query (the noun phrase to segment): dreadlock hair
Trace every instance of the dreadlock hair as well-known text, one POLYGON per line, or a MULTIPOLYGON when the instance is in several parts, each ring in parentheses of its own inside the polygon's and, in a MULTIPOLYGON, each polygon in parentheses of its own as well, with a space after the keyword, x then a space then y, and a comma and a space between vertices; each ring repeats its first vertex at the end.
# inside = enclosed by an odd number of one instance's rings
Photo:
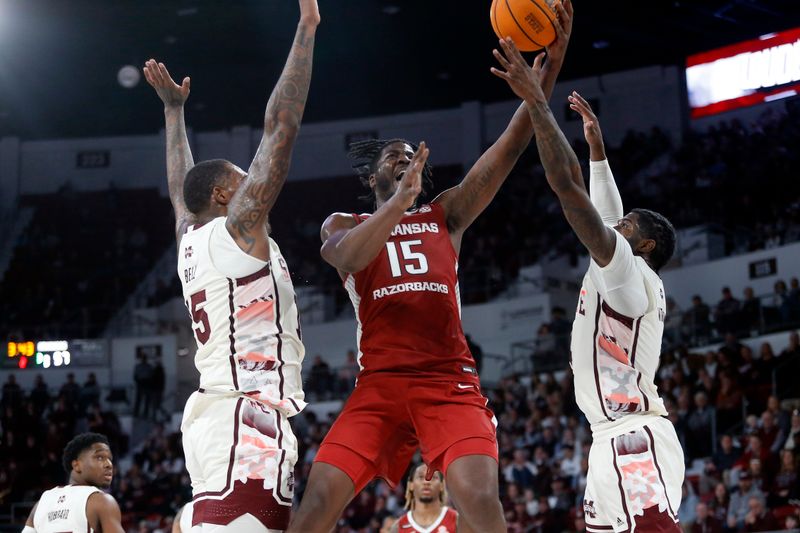
POLYGON ((68 442, 64 449, 62 459, 62 464, 67 474, 70 474, 72 470, 72 462, 78 458, 82 453, 96 443, 102 443, 108 446, 109 442, 106 436, 97 433, 87 432, 78 435, 68 442))
POLYGON ((655 246, 649 254, 649 261, 653 269, 657 272, 668 262, 674 253, 676 242, 676 232, 669 220, 659 213, 646 209, 641 209, 637 208, 630 211, 639 215, 639 227, 642 237, 655 240, 655 246))
MULTIPOLYGON (((395 138, 393 139, 372 139, 354 142, 349 145, 348 157, 353 161, 352 167, 359 177, 362 184, 369 189, 369 193, 358 198, 375 205, 376 201, 375 190, 369 187, 369 176, 375 172, 380 154, 387 145, 398 142, 408 144, 416 153, 420 146, 403 139, 395 138)), ((422 191, 417 200, 426 196, 433 186, 433 168, 426 162, 422 172, 422 191)))
MULTIPOLYGON (((405 503, 404 508, 408 510, 413 510, 415 506, 413 491, 411 487, 416 471, 421 465, 414 465, 411 470, 407 481, 405 495, 405 503)), ((447 492, 444 477, 440 471, 436 471, 433 475, 439 477, 442 483, 442 490, 439 495, 439 501, 444 505, 447 501, 447 492)))
POLYGON ((215 186, 222 185, 222 181, 230 172, 230 162, 223 159, 213 159, 198 163, 188 171, 184 181, 183 192, 184 201, 188 210, 194 214, 198 214, 207 209, 210 205, 210 198, 212 191, 215 186))

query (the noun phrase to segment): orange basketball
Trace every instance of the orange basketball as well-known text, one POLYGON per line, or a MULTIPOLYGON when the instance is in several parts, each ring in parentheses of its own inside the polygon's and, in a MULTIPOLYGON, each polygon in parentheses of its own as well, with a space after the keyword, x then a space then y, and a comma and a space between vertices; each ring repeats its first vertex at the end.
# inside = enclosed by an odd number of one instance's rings
POLYGON ((552 6, 555 0, 493 0, 490 11, 491 22, 495 33, 500 38, 511 37, 518 48, 522 51, 534 51, 542 49, 552 43, 556 36, 556 32, 553 23, 556 17, 556 13, 552 6))

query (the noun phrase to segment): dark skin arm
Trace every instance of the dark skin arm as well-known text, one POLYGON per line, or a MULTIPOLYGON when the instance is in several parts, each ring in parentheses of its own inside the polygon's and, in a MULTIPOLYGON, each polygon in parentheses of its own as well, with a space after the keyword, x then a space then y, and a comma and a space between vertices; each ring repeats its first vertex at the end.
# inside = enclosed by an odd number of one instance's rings
POLYGON ((164 104, 166 131, 166 144, 167 174, 169 194, 176 220, 176 237, 178 242, 188 226, 196 222, 194 216, 186 207, 183 197, 183 186, 186 174, 194 166, 194 162, 187 135, 184 117, 184 105, 189 95, 190 89, 190 77, 185 77, 180 85, 175 83, 164 64, 150 58, 143 69, 145 78, 154 89, 164 104))
MULTIPOLYGON (((514 114, 508 126, 498 139, 476 162, 459 185, 441 193, 434 201, 440 204, 444 208, 451 237, 455 249, 459 252, 462 234, 490 203, 525 149, 529 144, 534 131, 524 102, 514 114)), ((557 36, 555 41, 548 49, 548 58, 543 73, 541 86, 548 99, 552 94, 556 79, 563 63, 572 27, 573 10, 571 0, 556 3, 557 18, 554 24, 557 36)), ((499 41, 503 54, 496 50, 492 51, 501 65, 506 65, 508 56, 519 53, 512 40, 508 39, 499 41)), ((491 71, 496 74, 496 68, 491 71)))
POLYGON ((88 521, 94 530, 103 533, 125 533, 121 523, 121 512, 119 506, 114 498, 107 494, 98 492, 91 495, 87 502, 86 512, 88 521))
POLYGON ((551 188, 557 195, 567 220, 596 263, 602 267, 608 264, 612 259, 616 245, 615 230, 605 225, 587 193, 578 159, 556 122, 541 86, 541 70, 542 54, 536 58, 533 68, 529 70, 526 79, 512 86, 525 101, 534 128, 537 146, 547 180, 551 188))
POLYGON ((266 222, 270 211, 275 202, 288 174, 292 151, 299 129, 309 89, 312 69, 315 34, 320 18, 316 0, 300 0, 301 17, 285 67, 268 101, 264 119, 264 133, 245 180, 234 195, 229 205, 226 227, 241 249, 255 258, 269 260, 269 243, 266 222))
POLYGON ((321 254, 324 260, 336 268, 342 277, 347 273, 354 273, 363 269, 378 255, 385 245, 392 231, 407 209, 411 208, 422 190, 421 175, 430 152, 423 141, 414 155, 394 195, 361 224, 357 224, 351 215, 340 213, 334 213, 322 224, 321 235, 323 243, 321 254))

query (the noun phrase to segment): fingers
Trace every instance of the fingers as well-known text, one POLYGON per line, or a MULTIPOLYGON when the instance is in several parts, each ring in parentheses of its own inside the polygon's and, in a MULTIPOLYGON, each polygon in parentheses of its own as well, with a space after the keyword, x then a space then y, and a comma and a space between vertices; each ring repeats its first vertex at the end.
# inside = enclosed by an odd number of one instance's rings
POLYGON ((494 56, 500 64, 506 71, 510 69, 511 67, 510 63, 509 63, 503 55, 497 49, 493 49, 493 52, 492 50, 494 56))
POLYGON ((174 85, 177 85, 172 78, 168 71, 166 67, 163 63, 158 63, 159 71, 160 72, 162 77, 162 81, 166 83, 168 82, 174 85))
POLYGON ((572 19, 574 12, 573 5, 571 0, 564 0, 563 2, 563 6, 570 20, 572 19))
POLYGON ((181 87, 184 91, 188 92, 190 88, 190 82, 191 84, 190 76, 189 78, 188 76, 184 78, 182 82, 181 87))
POLYGON ((511 76, 506 72, 500 70, 494 67, 490 67, 490 72, 496 76, 506 81, 510 81, 511 80, 511 76))
POLYGON ((543 62, 546 54, 543 52, 537 55, 532 66, 533 70, 538 72, 541 71, 543 62))
POLYGON ((506 58, 511 62, 520 65, 524 64, 527 69, 527 64, 521 54, 521 53, 510 36, 500 40, 501 47, 503 48, 506 58))
POLYGON ((587 118, 596 119, 593 111, 590 105, 580 94, 575 91, 574 90, 568 98, 571 108, 583 116, 587 118))

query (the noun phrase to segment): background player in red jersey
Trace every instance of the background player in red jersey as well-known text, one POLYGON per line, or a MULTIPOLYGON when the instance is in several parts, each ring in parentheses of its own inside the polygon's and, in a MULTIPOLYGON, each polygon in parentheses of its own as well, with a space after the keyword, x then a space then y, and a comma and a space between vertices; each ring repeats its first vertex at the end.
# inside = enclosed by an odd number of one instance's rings
POLYGON ((390 533, 453 533, 457 532, 458 513, 446 505, 447 495, 443 476, 441 472, 435 472, 430 479, 426 479, 427 473, 427 465, 421 464, 412 470, 408 480, 405 507, 408 511, 395 522, 390 529, 390 533))
MULTIPOLYGON (((517 110, 506 130, 473 166, 459 185, 442 193, 432 202, 412 211, 421 192, 423 177, 430 178, 425 144, 418 148, 405 141, 367 141, 354 145, 352 151, 362 178, 375 196, 375 211, 372 215, 333 214, 324 222, 321 232, 323 258, 339 271, 357 314, 360 372, 357 386, 317 454, 302 503, 288 532, 329 532, 349 501, 372 479, 380 476, 393 485, 399 483, 417 446, 431 471, 443 471, 452 497, 467 527, 482 533, 507 531, 498 495, 497 450, 494 419, 481 392, 478 377, 462 331, 458 291, 457 264, 463 233, 489 204, 531 139, 533 129, 524 104, 517 110)), ((549 50, 545 79, 547 95, 551 93, 567 47, 573 11, 569 2, 558 4, 558 38, 549 50)), ((500 42, 506 56, 513 51, 509 42, 500 42)), ((502 53, 493 51, 500 64, 506 63, 502 53)))

